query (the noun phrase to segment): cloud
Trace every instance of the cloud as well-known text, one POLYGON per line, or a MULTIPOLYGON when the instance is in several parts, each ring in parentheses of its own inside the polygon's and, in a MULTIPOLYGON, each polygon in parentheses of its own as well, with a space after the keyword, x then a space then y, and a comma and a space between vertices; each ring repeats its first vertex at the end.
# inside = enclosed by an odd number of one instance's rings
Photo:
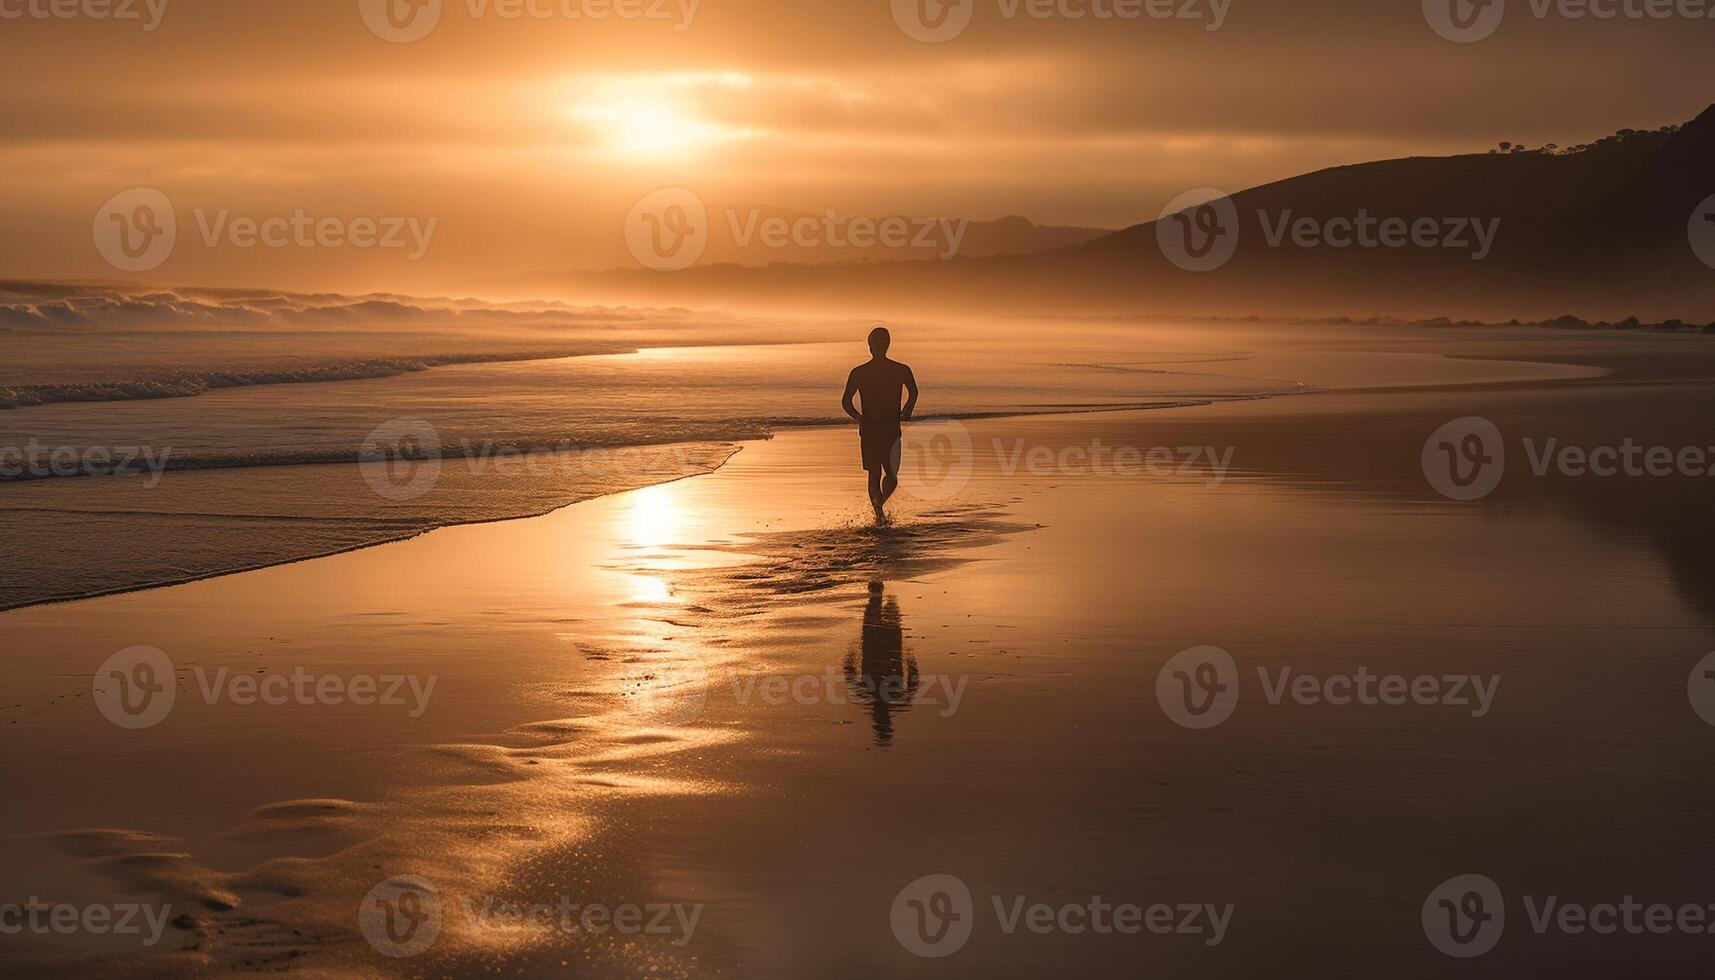
POLYGON ((280 4, 173 4, 159 30, 146 34, 113 23, 8 21, 9 57, 0 67, 0 164, 9 179, 0 269, 17 276, 93 276, 108 272, 89 245, 88 219, 100 202, 132 186, 158 187, 178 204, 240 213, 395 214, 442 218, 432 254, 418 265, 377 254, 180 249, 164 272, 183 282, 270 281, 317 287, 421 289, 500 276, 522 267, 603 267, 625 259, 619 226, 633 201, 663 186, 690 186, 709 200, 766 200, 809 212, 964 214, 979 219, 1018 213, 1042 222, 1116 226, 1142 220, 1187 186, 1241 188, 1328 166, 1386 157, 1480 151, 1499 141, 1576 143, 1626 127, 1650 128, 1691 117, 1715 87, 1709 23, 1534 20, 1519 8, 1500 33, 1479 45, 1453 45, 1432 33, 1416 2, 1356 3, 1345 0, 1235 0, 1219 32, 1199 21, 1003 16, 1000 0, 977 0, 970 29, 947 44, 921 44, 902 33, 885 2, 740 0, 701 3, 687 30, 651 21, 476 16, 467 0, 449 0, 433 34, 413 44, 387 44, 366 29, 352 0, 301 0, 280 4))

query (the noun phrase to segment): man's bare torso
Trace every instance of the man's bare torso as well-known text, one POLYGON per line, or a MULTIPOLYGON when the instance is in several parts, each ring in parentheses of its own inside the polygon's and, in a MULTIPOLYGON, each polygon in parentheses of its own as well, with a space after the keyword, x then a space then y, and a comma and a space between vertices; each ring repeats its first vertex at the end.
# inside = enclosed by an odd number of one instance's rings
POLYGON ((863 427, 897 426, 901 418, 901 407, 906 387, 911 377, 910 368, 899 362, 884 358, 865 362, 852 370, 851 379, 859 394, 863 427))

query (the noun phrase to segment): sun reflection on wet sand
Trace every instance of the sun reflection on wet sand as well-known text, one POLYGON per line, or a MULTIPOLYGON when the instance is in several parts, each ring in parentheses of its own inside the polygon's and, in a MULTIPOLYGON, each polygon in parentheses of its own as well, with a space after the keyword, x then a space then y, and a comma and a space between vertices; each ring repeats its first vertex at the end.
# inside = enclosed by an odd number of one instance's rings
MULTIPOLYGON (((801 731, 803 716, 737 700, 731 681, 739 673, 779 671, 851 621, 842 603, 881 567, 906 578, 948 566, 944 553, 998 534, 997 515, 984 512, 920 515, 884 531, 815 509, 828 496, 825 465, 782 480, 759 453, 744 462, 771 479, 776 495, 764 506, 750 480, 693 480, 634 491, 525 521, 451 529, 399 545, 330 559, 316 571, 329 593, 327 612, 292 606, 274 614, 267 628, 291 636, 377 606, 410 610, 425 620, 463 615, 474 624, 434 647, 446 712, 491 699, 517 705, 516 717, 495 728, 473 721, 385 747, 397 777, 377 792, 278 800, 240 817, 237 832, 261 863, 229 872, 207 844, 121 834, 95 843, 53 841, 60 851, 99 849, 123 887, 157 891, 192 911, 181 929, 186 971, 241 965, 269 969, 310 961, 327 972, 376 972, 378 954, 354 930, 353 913, 378 881, 411 874, 432 884, 443 912, 439 936, 417 966, 426 974, 461 973, 476 967, 543 968, 674 976, 701 972, 694 953, 660 942, 566 935, 536 923, 492 923, 468 913, 486 901, 544 901, 565 893, 703 899, 674 869, 626 864, 672 800, 759 793, 753 780, 734 778, 739 746, 780 727, 801 731), (495 610, 507 610, 515 625, 499 627, 495 610), (780 502, 788 490, 799 493, 797 509, 780 502)), ((190 586, 193 592, 279 591, 305 569, 283 568, 190 586)), ((892 676, 890 617, 885 615, 874 673, 892 676)), ((847 445, 817 432, 791 441, 833 452, 847 445)), ((131 604, 163 604, 176 594, 164 591, 131 604)))
POLYGON ((664 579, 648 574, 638 574, 633 577, 634 589, 632 595, 632 602, 650 604, 665 604, 673 598, 670 589, 664 579))
POLYGON ((630 497, 627 531, 632 546, 646 548, 660 547, 670 543, 679 532, 683 523, 673 484, 661 484, 633 492, 630 497))

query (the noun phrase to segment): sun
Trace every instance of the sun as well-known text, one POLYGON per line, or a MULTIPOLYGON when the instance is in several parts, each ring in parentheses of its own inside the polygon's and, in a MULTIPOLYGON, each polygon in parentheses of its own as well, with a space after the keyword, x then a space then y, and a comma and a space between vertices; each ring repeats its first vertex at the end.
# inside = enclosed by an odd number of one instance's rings
POLYGON ((767 128, 736 124, 725 116, 744 112, 754 79, 739 72, 690 72, 659 74, 591 74, 560 79, 543 90, 543 102, 556 106, 561 117, 575 126, 579 150, 625 163, 645 164, 679 162, 729 143, 769 137, 767 128))
POLYGON ((708 126, 688 118, 680 109, 665 102, 647 101, 628 101, 612 104, 586 107, 578 113, 590 120, 606 138, 614 152, 630 158, 657 158, 670 155, 709 140, 713 134, 708 126))
POLYGON ((648 156, 661 154, 678 149, 701 138, 700 128, 670 108, 660 105, 641 104, 624 107, 619 114, 617 140, 622 147, 635 154, 648 156))

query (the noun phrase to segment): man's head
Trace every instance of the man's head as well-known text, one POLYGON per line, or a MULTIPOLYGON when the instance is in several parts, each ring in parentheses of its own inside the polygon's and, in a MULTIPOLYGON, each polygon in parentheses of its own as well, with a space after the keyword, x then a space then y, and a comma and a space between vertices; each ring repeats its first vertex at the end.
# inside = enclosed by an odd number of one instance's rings
POLYGON ((868 336, 868 346, 873 355, 877 357, 885 356, 890 346, 890 332, 884 327, 878 326, 871 331, 868 336))

